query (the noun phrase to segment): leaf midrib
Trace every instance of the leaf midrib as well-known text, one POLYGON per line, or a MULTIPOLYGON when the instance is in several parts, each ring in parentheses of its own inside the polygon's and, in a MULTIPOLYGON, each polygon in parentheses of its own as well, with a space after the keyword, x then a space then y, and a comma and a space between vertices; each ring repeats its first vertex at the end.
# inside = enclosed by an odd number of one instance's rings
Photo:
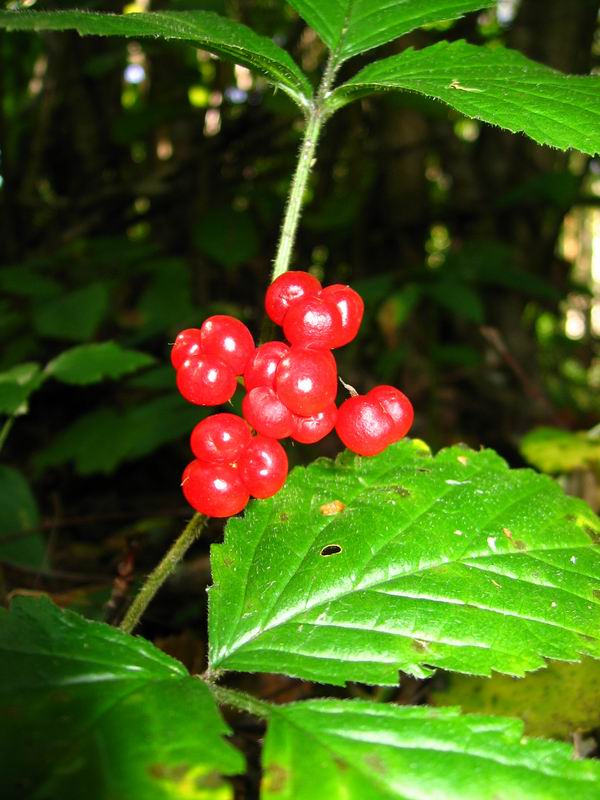
MULTIPOLYGON (((524 770, 538 776, 542 775, 563 780, 575 780, 586 784, 594 781, 594 775, 588 779, 582 776, 566 776, 562 773, 544 769, 544 764, 533 766, 521 763, 515 763, 502 758, 496 753, 484 754, 467 750, 456 749, 456 747, 438 747, 432 746, 424 747, 412 746, 408 744, 404 746, 395 743, 384 745, 393 749, 426 753, 430 751, 450 753, 477 761, 491 762, 505 767, 524 770)), ((322 739, 313 727, 307 727, 276 709, 272 713, 277 714, 287 722, 291 727, 295 727, 302 735, 301 739, 305 739, 307 734, 326 750, 330 753, 332 758, 341 757, 341 753, 326 739, 322 739)), ((358 767, 361 762, 355 760, 347 762, 349 767, 362 776, 377 784, 374 779, 374 770, 367 771, 358 767)), ((380 747, 382 743, 367 741, 344 735, 344 730, 329 735, 339 738, 380 747)), ((403 800, 427 800, 429 794, 423 795, 420 791, 418 795, 402 795, 403 800)), ((385 783, 381 786, 393 800, 398 800, 399 795, 385 783)))
MULTIPOLYGON (((511 552, 501 553, 488 552, 481 554, 469 554, 467 545, 462 554, 454 559, 442 559, 406 572, 401 572, 384 580, 377 579, 372 582, 358 584, 347 590, 341 591, 334 596, 305 606, 299 610, 293 610, 285 617, 276 618, 269 623, 252 629, 231 646, 235 639, 235 633, 231 640, 223 660, 229 657, 247 643, 256 639, 265 633, 287 623, 295 617, 324 605, 338 600, 347 595, 360 591, 371 590, 394 579, 416 574, 451 563, 463 563, 463 559, 468 558, 473 560, 515 554, 511 552)), ((313 549, 315 543, 329 524, 332 524, 335 518, 327 518, 324 525, 316 533, 300 563, 277 595, 268 612, 263 617, 269 617, 291 581, 313 549)), ((520 495, 479 525, 480 530, 484 530, 495 520, 513 506, 540 492, 540 486, 538 482, 532 489, 520 495)), ((453 485, 440 494, 436 495, 432 502, 394 535, 397 536, 413 526, 423 515, 427 514, 438 500, 461 486, 453 485)), ((359 499, 367 489, 372 489, 374 484, 383 479, 388 472, 399 473, 397 467, 392 467, 376 474, 366 487, 361 485, 356 495, 352 497, 347 506, 351 507, 353 502, 359 499)), ((510 614, 498 609, 480 607, 491 612, 524 619, 564 630, 570 629, 547 620, 519 616, 514 613, 510 614)), ((531 553, 553 550, 574 549, 561 547, 539 548, 526 551, 522 557, 526 557, 531 553)), ((363 574, 370 563, 384 547, 390 545, 388 540, 378 550, 373 553, 362 569, 363 574)), ((485 467, 477 465, 469 471, 468 477, 471 481, 485 467)), ((253 560, 268 527, 266 522, 265 527, 257 541, 253 556, 253 560)), ((242 609, 246 601, 248 582, 247 580, 242 609)), ((554 517, 548 521, 548 525, 555 521, 554 517)), ((462 602, 461 605, 475 605, 462 602)), ((272 521, 273 511, 268 520, 272 521)), ((410 469, 411 465, 406 465, 405 469, 410 469)), ((438 600, 442 604, 449 601, 438 600)), ((580 631, 570 631, 576 634, 580 631)), ((574 594, 564 589, 569 594, 574 594)))

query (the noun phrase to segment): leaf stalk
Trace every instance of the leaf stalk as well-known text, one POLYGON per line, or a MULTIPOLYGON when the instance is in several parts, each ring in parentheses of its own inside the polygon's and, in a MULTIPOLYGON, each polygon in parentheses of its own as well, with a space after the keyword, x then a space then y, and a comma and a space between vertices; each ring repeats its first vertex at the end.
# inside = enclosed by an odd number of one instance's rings
POLYGON ((132 633, 137 626, 143 614, 154 597, 163 584, 174 571, 191 545, 199 536, 206 523, 206 516, 196 513, 191 520, 171 546, 161 561, 148 577, 127 611, 119 627, 126 633, 132 633))

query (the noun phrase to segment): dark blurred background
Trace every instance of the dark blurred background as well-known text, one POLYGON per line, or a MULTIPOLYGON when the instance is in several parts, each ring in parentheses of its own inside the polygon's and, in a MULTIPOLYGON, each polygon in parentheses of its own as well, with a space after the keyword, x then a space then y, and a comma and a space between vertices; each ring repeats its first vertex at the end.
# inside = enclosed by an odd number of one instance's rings
MULTIPOLYGON (((221 311, 239 316, 258 335, 265 291, 302 126, 295 107, 258 77, 179 43, 90 38, 65 33, 0 35, 0 273, 2 348, 0 372, 29 361, 45 364, 70 346, 109 339, 154 356, 155 364, 122 379, 79 388, 48 380, 30 399, 29 411, 12 422, 2 451, 0 534, 2 592, 49 591, 58 602, 100 619, 116 620, 140 576, 154 564, 190 514, 180 494, 179 475, 190 457, 187 436, 202 412, 184 402, 175 391, 168 349, 177 332, 221 311)), ((576 152, 562 153, 465 118, 437 103, 405 93, 373 97, 344 109, 329 123, 320 147, 293 263, 329 283, 350 282, 365 298, 368 313, 357 341, 338 354, 340 376, 363 392, 378 382, 397 384, 414 402, 417 418, 413 432, 436 449, 457 441, 494 447, 516 467, 523 464, 518 441, 539 424, 586 431, 598 422, 600 403, 600 162, 576 152)), ((506 44, 567 73, 586 73, 600 65, 599 0, 504 0, 493 10, 414 33, 368 57, 433 43, 443 38, 506 44)), ((170 638, 188 665, 202 665, 208 542, 222 535, 217 523, 149 610, 143 633, 170 638)), ((137 0, 135 9, 209 9, 234 17, 285 46, 316 82, 323 62, 323 47, 290 8, 278 0, 155 0, 150 4, 137 0)), ((333 435, 316 448, 287 447, 294 464, 339 451, 333 435)), ((1 1, 1 8, 58 9, 72 3, 1 1)), ((122 12, 123 2, 77 2, 78 8, 122 12)), ((348 78, 362 65, 360 57, 345 65, 341 78, 348 78)))

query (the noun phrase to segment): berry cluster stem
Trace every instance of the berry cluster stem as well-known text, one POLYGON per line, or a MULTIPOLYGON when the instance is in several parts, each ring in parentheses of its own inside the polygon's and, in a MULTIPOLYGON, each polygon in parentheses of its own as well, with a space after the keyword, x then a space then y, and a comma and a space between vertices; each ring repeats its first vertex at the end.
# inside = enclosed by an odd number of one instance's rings
POLYGON ((325 68, 321 82, 315 98, 306 117, 306 126, 295 173, 292 180, 274 264, 271 280, 273 281, 288 270, 299 223, 307 185, 315 160, 314 156, 321 131, 326 119, 325 101, 332 87, 336 71, 332 57, 330 57, 325 68))
POLYGON ((166 580, 173 572, 191 545, 199 536, 206 522, 206 516, 196 513, 180 535, 171 546, 161 561, 148 577, 127 611, 119 627, 126 633, 132 633, 138 624, 143 614, 159 589, 166 580))

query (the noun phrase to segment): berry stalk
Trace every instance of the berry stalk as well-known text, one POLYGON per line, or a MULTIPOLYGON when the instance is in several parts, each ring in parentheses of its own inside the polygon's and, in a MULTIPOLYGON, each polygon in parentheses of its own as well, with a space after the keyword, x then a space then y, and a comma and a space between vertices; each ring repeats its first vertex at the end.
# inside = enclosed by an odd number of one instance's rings
POLYGON ((173 572, 191 545, 199 537, 207 518, 197 512, 180 535, 171 546, 161 561, 148 577, 127 611, 119 627, 126 633, 132 633, 138 624, 143 614, 159 589, 166 580, 173 572))
POLYGON ((306 126, 295 173, 292 180, 283 223, 276 253, 271 280, 273 281, 288 270, 302 209, 306 188, 314 163, 314 156, 321 131, 327 116, 325 105, 325 101, 332 87, 336 70, 332 57, 329 57, 315 100, 311 105, 306 120, 306 126))

